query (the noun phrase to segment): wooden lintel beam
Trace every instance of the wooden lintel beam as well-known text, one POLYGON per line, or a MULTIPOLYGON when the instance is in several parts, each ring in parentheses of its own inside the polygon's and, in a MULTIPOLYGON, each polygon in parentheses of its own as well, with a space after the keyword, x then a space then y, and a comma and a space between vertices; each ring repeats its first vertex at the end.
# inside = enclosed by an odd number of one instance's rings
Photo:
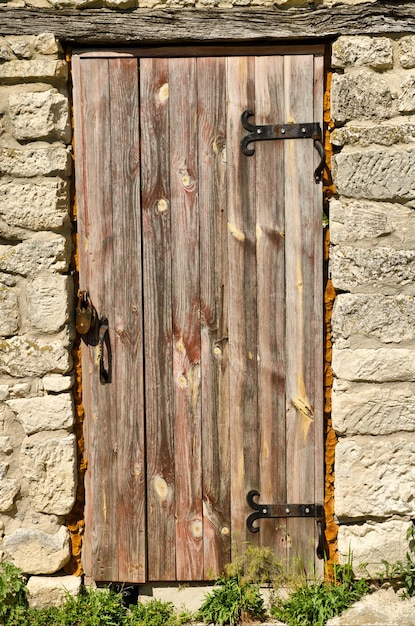
POLYGON ((333 8, 321 6, 317 7, 283 9, 239 8, 222 10, 218 9, 141 9, 118 11, 107 9, 82 9, 14 8, 0 7, 0 36, 38 34, 44 32, 52 32, 61 40, 69 43, 111 45, 116 43, 139 44, 200 42, 273 41, 284 39, 330 38, 343 34, 349 35, 415 33, 415 2, 397 0, 351 5, 336 4, 333 8))

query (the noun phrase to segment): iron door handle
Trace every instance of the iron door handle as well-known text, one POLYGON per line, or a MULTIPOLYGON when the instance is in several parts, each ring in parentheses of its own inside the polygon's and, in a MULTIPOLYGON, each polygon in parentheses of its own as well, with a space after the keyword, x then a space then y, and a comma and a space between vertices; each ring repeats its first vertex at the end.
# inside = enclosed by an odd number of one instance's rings
MULTIPOLYGON (((105 367, 104 350, 109 329, 108 320, 105 316, 100 319, 99 328, 99 372, 100 380, 101 384, 105 384, 109 383, 109 362, 108 364, 108 368, 105 367)), ((109 352, 107 348, 107 355, 109 361, 109 352)))

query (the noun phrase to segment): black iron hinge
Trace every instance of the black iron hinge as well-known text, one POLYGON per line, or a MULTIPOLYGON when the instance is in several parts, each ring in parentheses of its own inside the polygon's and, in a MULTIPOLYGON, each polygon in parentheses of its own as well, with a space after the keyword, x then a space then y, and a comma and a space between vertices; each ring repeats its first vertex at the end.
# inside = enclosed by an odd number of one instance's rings
POLYGON ((256 125, 249 122, 247 119, 255 114, 250 110, 245 110, 241 117, 243 127, 250 132, 241 140, 241 148, 243 153, 247 156, 251 156, 255 153, 255 148, 249 148, 248 145, 253 142, 271 140, 296 139, 313 139, 315 148, 319 154, 320 158, 320 162, 314 173, 315 182, 320 183, 326 158, 321 127, 318 122, 299 124, 256 125))

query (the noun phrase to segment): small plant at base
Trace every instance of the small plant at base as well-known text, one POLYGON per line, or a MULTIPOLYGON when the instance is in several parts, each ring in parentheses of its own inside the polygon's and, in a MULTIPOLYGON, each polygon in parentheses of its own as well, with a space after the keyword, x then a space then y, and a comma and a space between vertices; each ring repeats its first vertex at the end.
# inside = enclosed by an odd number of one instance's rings
POLYGON ((263 618, 265 613, 263 601, 257 585, 252 583, 241 583, 238 576, 233 576, 228 578, 224 577, 220 578, 215 584, 212 592, 208 593, 196 616, 205 622, 213 622, 221 626, 228 624, 232 626, 239 623, 243 617, 252 619, 263 618))
POLYGON ((131 606, 128 621, 128 626, 179 626, 191 620, 191 614, 184 612, 177 613, 172 603, 162 601, 156 598, 154 598, 146 602, 131 606))
POLYGON ((123 603, 122 594, 113 591, 108 589, 100 589, 86 588, 77 598, 69 597, 65 604, 60 611, 58 617, 60 626, 119 626, 127 624, 127 611, 123 603))
POLYGON ((276 599, 271 611, 272 616, 278 618, 289 626, 324 626, 329 619, 339 614, 364 595, 372 591, 365 579, 355 580, 351 564, 342 565, 338 565, 334 567, 335 578, 333 583, 315 581, 310 584, 305 584, 298 589, 286 600, 276 599))
POLYGON ((4 562, 0 564, 0 622, 6 623, 14 614, 22 612, 27 607, 26 592, 26 580, 21 570, 12 564, 4 562))
POLYGON ((269 584, 275 584, 277 579, 281 580, 284 575, 284 570, 283 566, 276 558, 272 548, 266 547, 248 546, 245 551, 241 556, 237 556, 232 563, 226 566, 226 573, 230 578, 234 577, 238 577, 241 584, 249 583, 253 583, 261 585, 269 584))
POLYGON ((387 578, 392 584, 394 579, 400 580, 405 588, 401 597, 406 598, 415 597, 415 529, 413 523, 407 530, 406 538, 408 541, 408 549, 404 561, 399 560, 392 564, 385 560, 382 561, 385 567, 385 572, 377 574, 382 582, 387 578))

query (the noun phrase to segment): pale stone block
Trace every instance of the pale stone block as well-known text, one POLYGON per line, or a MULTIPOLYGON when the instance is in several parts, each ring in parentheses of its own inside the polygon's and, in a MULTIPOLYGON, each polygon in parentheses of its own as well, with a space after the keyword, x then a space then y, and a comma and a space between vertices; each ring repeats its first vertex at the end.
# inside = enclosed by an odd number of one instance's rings
POLYGON ((30 338, 23 336, 15 336, 9 339, 4 339, 0 340, 0 374, 7 374, 18 377, 31 376, 42 376, 48 373, 66 373, 71 369, 72 365, 69 343, 67 337, 55 339, 40 339, 30 338))
POLYGON ((58 175, 69 176, 71 167, 71 158, 67 149, 60 146, 52 146, 54 147, 37 148, 29 147, 16 149, 12 148, 4 148, 0 149, 0 173, 7 174, 18 177, 29 177, 51 175, 58 175))
POLYGON ((393 68, 393 56, 392 41, 384 37, 354 36, 341 36, 333 43, 332 50, 332 67, 344 68, 348 66, 368 66, 380 70, 393 68))
POLYGON ((62 393, 62 394, 10 400, 7 403, 17 415, 23 427, 26 434, 29 435, 42 431, 65 430, 71 431, 74 423, 74 417, 72 397, 70 393, 62 393))
POLYGON ((47 608, 53 606, 59 607, 64 605, 67 600, 68 596, 75 598, 79 595, 81 588, 82 581, 81 577, 71 576, 55 576, 51 577, 39 576, 31 576, 27 583, 27 598, 30 607, 38 609, 47 608))
POLYGON ((375 291, 379 293, 392 294, 402 292, 413 294, 415 290, 415 250, 395 250, 390 248, 380 247, 370 249, 356 248, 349 246, 335 246, 331 252, 330 263, 333 284, 335 288, 344 291, 375 291))
MULTIPOLYGON (((11 441, 9 436, 0 436, 0 453, 6 454, 10 454, 13 450, 13 446, 11 445, 11 441)), ((0 398, 3 399, 5 398, 0 398)))
POLYGON ((407 342, 415 339, 415 297, 406 295, 388 296, 377 294, 339 294, 335 301, 332 320, 332 335, 334 340, 339 338, 344 339, 355 338, 362 343, 362 338, 374 338, 386 343, 398 343, 407 342))
POLYGON ((26 240, 19 244, 15 245, 0 245, 0 270, 25 276, 39 273, 44 270, 51 270, 59 272, 66 271, 68 267, 69 259, 69 252, 66 245, 66 239, 62 235, 45 232, 35 233, 31 239, 26 240))
POLYGON ((415 598, 404 599, 400 593, 396 593, 392 587, 388 589, 379 589, 369 594, 364 596, 339 615, 326 621, 326 626, 403 626, 415 626, 415 598))
POLYGON ((381 124, 364 125, 362 124, 349 123, 344 127, 334 129, 331 134, 331 143, 336 146, 351 145, 353 146, 366 147, 372 144, 377 144, 385 146, 391 146, 395 144, 409 144, 415 142, 415 122, 407 122, 387 121, 381 124))
POLYGON ((387 243, 394 247, 405 249, 415 248, 415 210, 397 203, 384 203, 361 200, 332 199, 330 203, 330 227, 331 243, 336 244, 354 244, 358 241, 366 240, 371 248, 381 242, 384 247, 387 243))
POLYGON ((41 33, 35 37, 34 44, 34 50, 38 53, 44 55, 55 55, 63 51, 59 42, 56 38, 54 34, 50 33, 41 33))
POLYGON ((333 157, 332 161, 334 181, 339 194, 359 199, 386 200, 410 200, 415 198, 415 150, 410 148, 403 148, 393 151, 387 151, 380 149, 374 149, 350 152, 343 152, 333 157))
POLYGON ((354 72, 340 75, 336 74, 332 78, 331 111, 332 119, 338 123, 344 123, 352 119, 387 119, 392 117, 396 114, 395 96, 387 82, 383 77, 370 70, 362 68, 354 72))
POLYGON ((74 376, 67 376, 51 375, 43 377, 42 381, 43 385, 43 389, 47 392, 57 393, 61 393, 65 391, 69 391, 73 387, 74 381, 74 376))
POLYGON ((6 513, 13 507, 15 498, 20 490, 20 485, 15 479, 11 479, 6 477, 8 466, 6 463, 0 463, 0 513, 6 513))
POLYGON ((400 39, 398 47, 399 53, 399 59, 402 66, 406 69, 410 69, 415 67, 415 36, 408 36, 400 39))
POLYGON ((365 349, 337 349, 335 345, 333 349, 332 365, 333 373, 338 378, 358 382, 408 382, 415 381, 415 349, 391 348, 365 349))
POLYGON ((413 462, 415 451, 415 434, 406 433, 384 437, 359 436, 342 438, 338 441, 335 452, 336 481, 335 502, 335 513, 340 520, 371 517, 385 518, 396 515, 415 517, 414 487, 415 483, 415 466, 413 462))
POLYGON ((360 383, 349 385, 347 390, 342 390, 338 385, 334 384, 332 396, 332 426, 338 435, 387 435, 400 432, 415 432, 415 384, 406 383, 373 385, 360 383))
POLYGON ((377 573, 385 571, 382 559, 394 564, 397 560, 404 560, 408 545, 406 534, 412 522, 397 520, 391 520, 380 523, 369 522, 364 524, 340 525, 338 535, 338 545, 340 562, 347 563, 351 556, 354 571, 362 576, 368 575, 376 577, 377 573), (367 564, 367 569, 359 569, 359 565, 367 564))
POLYGON ((406 114, 415 112, 415 76, 413 73, 409 76, 406 76, 404 80, 401 81, 401 89, 402 91, 399 97, 399 102, 398 106, 400 113, 406 114))
POLYGON ((75 500, 77 480, 76 461, 76 437, 72 434, 63 436, 53 433, 36 433, 23 441, 21 452, 21 463, 25 478, 28 480, 31 503, 32 508, 39 512, 60 515, 66 515, 72 510, 75 500))
POLYGON ((19 529, 4 538, 3 543, 3 549, 8 558, 18 567, 28 574, 52 574, 60 570, 70 560, 70 554, 69 533, 68 529, 62 526, 56 534, 50 534, 39 530, 19 529))
POLYGON ((6 337, 15 334, 18 330, 19 324, 18 301, 17 297, 14 291, 2 283, 0 283, 0 336, 6 337))
POLYGON ((15 139, 22 140, 60 139, 65 142, 69 142, 71 137, 71 131, 69 123, 68 99, 54 88, 46 91, 37 92, 13 93, 9 95, 9 113, 15 139))
POLYGON ((32 50, 34 42, 34 36, 16 36, 12 37, 8 36, 7 35, 6 40, 11 49, 16 57, 22 59, 30 59, 32 55, 32 50))
POLYGON ((8 224, 37 231, 42 230, 61 228, 68 219, 69 201, 68 183, 58 178, 44 179, 36 179, 30 182, 8 181, 0 184, 0 214, 8 224))
POLYGON ((53 81, 66 82, 68 78, 68 68, 67 64, 64 60, 46 59, 37 59, 35 60, 12 60, 0 65, 0 79, 5 83, 19 81, 39 81, 46 82, 53 81))
POLYGON ((70 294, 73 284, 72 279, 66 276, 51 274, 43 274, 28 281, 26 290, 27 302, 27 313, 30 322, 34 328, 45 333, 54 333, 60 330, 68 321, 70 314, 70 308, 72 304, 70 294))

